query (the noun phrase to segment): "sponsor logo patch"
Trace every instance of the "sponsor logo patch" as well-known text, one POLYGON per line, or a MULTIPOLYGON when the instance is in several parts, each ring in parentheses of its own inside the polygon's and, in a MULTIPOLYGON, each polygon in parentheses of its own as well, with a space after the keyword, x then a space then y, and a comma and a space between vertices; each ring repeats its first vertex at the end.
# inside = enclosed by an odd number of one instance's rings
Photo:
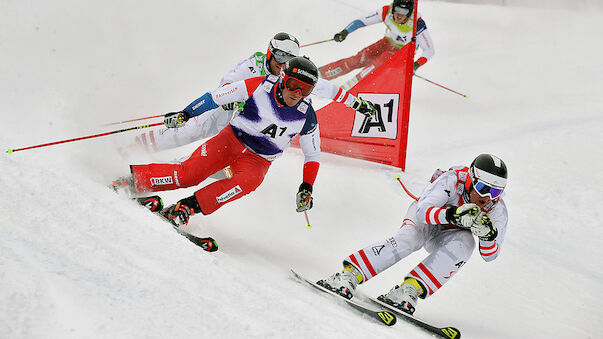
POLYGON ((171 176, 168 176, 164 177, 154 177, 150 178, 151 182, 151 185, 154 186, 166 185, 173 184, 173 179, 171 176))
POLYGON ((299 111, 304 114, 306 114, 309 107, 305 102, 301 102, 298 107, 298 111, 299 111))
POLYGON ((238 89, 238 87, 235 87, 226 92, 218 93, 214 96, 217 98, 218 98, 229 95, 235 93, 238 89))
POLYGON ((379 256, 381 251, 385 246, 383 245, 379 246, 372 247, 372 250, 375 255, 375 256, 379 256))
POLYGON ((400 109, 399 102, 399 93, 358 93, 357 97, 370 101, 375 105, 376 113, 374 117, 368 117, 356 112, 351 136, 356 137, 385 138, 383 139, 396 139, 398 131, 398 114, 400 109))
POLYGON ((218 203, 222 203, 227 201, 237 195, 243 192, 239 185, 237 185, 216 198, 218 203))
POLYGON ((310 73, 302 69, 297 68, 293 68, 292 71, 293 73, 297 73, 305 76, 309 78, 313 81, 315 82, 318 80, 317 77, 310 73))
POLYGON ((201 100, 201 101, 192 107, 192 110, 195 110, 205 103, 205 100, 201 100))
POLYGON ((264 82, 263 85, 263 89, 268 93, 270 93, 272 91, 273 85, 272 83, 268 82, 264 82))

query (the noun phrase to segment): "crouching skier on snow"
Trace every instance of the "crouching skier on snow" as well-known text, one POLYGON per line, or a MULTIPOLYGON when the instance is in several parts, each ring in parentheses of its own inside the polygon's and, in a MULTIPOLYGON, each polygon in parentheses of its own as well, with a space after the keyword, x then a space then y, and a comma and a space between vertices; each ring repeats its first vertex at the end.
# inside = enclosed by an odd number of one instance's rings
POLYGON ((279 76, 256 77, 232 83, 206 93, 187 106, 183 111, 165 114, 164 123, 169 128, 181 127, 191 118, 230 102, 246 102, 241 111, 219 134, 204 143, 192 153, 188 159, 178 163, 131 165, 132 176, 118 180, 113 184, 134 187, 137 193, 170 190, 198 185, 210 175, 227 166, 232 168, 232 177, 214 182, 198 190, 194 194, 160 211, 163 216, 178 225, 186 225, 191 215, 198 213, 209 215, 221 207, 254 191, 262 182, 273 160, 280 156, 296 135, 300 134, 300 145, 305 157, 303 172, 303 181, 296 196, 297 212, 309 210, 313 206, 312 195, 313 185, 319 169, 320 139, 318 122, 310 100, 306 98, 312 91, 318 80, 318 68, 306 57, 294 57, 286 62, 279 76))
POLYGON ((410 205, 401 227, 392 237, 377 242, 349 255, 343 262, 344 269, 317 283, 349 299, 352 298, 357 285, 365 282, 393 265, 410 254, 424 247, 430 254, 406 275, 401 285, 396 285, 387 293, 378 297, 379 300, 410 314, 414 313, 418 298, 424 299, 432 295, 454 276, 469 259, 475 246, 474 234, 479 238, 479 253, 486 262, 494 260, 500 253, 507 226, 507 209, 501 197, 507 181, 507 168, 503 161, 493 155, 480 154, 469 167, 454 167, 446 172, 437 170, 432 178, 432 182, 425 190, 419 200, 410 205))

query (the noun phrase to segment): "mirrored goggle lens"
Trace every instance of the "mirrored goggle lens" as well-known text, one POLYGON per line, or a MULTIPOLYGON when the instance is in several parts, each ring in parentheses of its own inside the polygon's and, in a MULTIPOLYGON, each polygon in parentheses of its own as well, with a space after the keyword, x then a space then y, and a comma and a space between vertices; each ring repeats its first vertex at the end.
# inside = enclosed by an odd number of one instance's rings
POLYGON ((283 64, 294 57, 293 55, 283 51, 282 50, 274 49, 273 54, 275 61, 279 63, 279 64, 283 64))
POLYGON ((484 196, 488 195, 493 199, 498 198, 496 197, 500 196, 503 191, 503 189, 497 188, 492 187, 482 182, 479 181, 478 180, 474 186, 475 190, 477 191, 479 195, 484 196))
POLYGON ((286 77, 285 82, 284 81, 285 86, 288 90, 293 92, 298 91, 305 97, 309 96, 312 92, 314 88, 314 86, 304 82, 298 79, 290 77, 286 77))
POLYGON ((394 13, 404 15, 408 15, 410 11, 407 9, 402 7, 396 6, 393 10, 394 13))

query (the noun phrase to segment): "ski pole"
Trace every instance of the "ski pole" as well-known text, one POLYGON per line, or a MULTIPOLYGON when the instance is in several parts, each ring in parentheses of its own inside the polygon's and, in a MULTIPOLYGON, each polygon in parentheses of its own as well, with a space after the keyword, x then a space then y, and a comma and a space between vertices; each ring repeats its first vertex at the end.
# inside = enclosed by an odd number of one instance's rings
POLYGON ((147 128, 162 125, 165 123, 161 122, 157 123, 127 128, 119 130, 93 135, 81 137, 59 141, 48 143, 37 145, 27 147, 14 149, 8 149, 6 152, 10 154, 14 152, 30 149, 44 147, 64 143, 93 138, 114 134, 120 133, 128 131, 147 128))
POLYGON ((161 117, 165 116, 162 114, 160 115, 158 115, 146 117, 134 119, 117 122, 109 123, 102 125, 104 126, 108 126, 120 124, 137 121, 161 117))
POLYGON ((466 98, 468 96, 461 93, 455 91, 451 89, 434 82, 430 80, 420 76, 415 73, 413 75, 419 78, 435 85, 452 92, 456 94, 460 95, 466 98))
POLYGON ((406 193, 413 199, 417 201, 420 200, 410 192, 405 186, 400 179, 400 175, 396 175, 395 178, 400 184, 406 193))
POLYGON ((310 229, 312 228, 312 224, 311 226, 308 216, 307 211, 304 211, 305 216, 307 224, 306 226, 309 230, 310 229))
POLYGON ((309 46, 318 44, 327 42, 335 40, 332 38, 330 39, 316 42, 303 45, 300 46, 300 48, 309 46))

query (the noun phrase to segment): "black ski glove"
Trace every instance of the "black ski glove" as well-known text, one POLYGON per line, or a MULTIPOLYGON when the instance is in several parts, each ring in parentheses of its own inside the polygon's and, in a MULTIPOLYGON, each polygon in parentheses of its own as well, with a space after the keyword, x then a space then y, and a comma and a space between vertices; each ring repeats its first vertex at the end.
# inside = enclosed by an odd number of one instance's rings
POLYGON ((175 112, 167 113, 164 117, 164 125, 169 128, 178 128, 184 126, 186 122, 190 119, 189 113, 182 111, 179 112, 175 112))
POLYGON ((471 232, 475 235, 481 240, 486 241, 491 241, 495 239, 498 233, 497 229, 495 227, 487 214, 484 214, 471 228, 471 232))
POLYGON ((342 31, 335 34, 333 40, 337 42, 341 42, 345 40, 348 34, 349 34, 347 30, 342 30, 342 31))
POLYGON ((417 72, 415 71, 420 67, 422 66, 417 62, 414 62, 413 68, 413 72, 417 72))
POLYGON ((373 117, 375 115, 376 111, 375 107, 374 106, 370 101, 362 99, 363 98, 356 98, 355 102, 352 104, 352 108, 358 112, 364 115, 369 117, 373 117))
POLYGON ((296 207, 297 205, 296 212, 302 212, 311 209, 313 206, 313 199, 311 195, 312 193, 312 185, 303 181, 299 188, 298 192, 296 196, 296 207))
POLYGON ((446 213, 446 218, 449 223, 468 229, 472 227, 475 222, 481 217, 480 212, 478 206, 472 203, 468 203, 458 207, 451 207, 447 208, 446 213))

